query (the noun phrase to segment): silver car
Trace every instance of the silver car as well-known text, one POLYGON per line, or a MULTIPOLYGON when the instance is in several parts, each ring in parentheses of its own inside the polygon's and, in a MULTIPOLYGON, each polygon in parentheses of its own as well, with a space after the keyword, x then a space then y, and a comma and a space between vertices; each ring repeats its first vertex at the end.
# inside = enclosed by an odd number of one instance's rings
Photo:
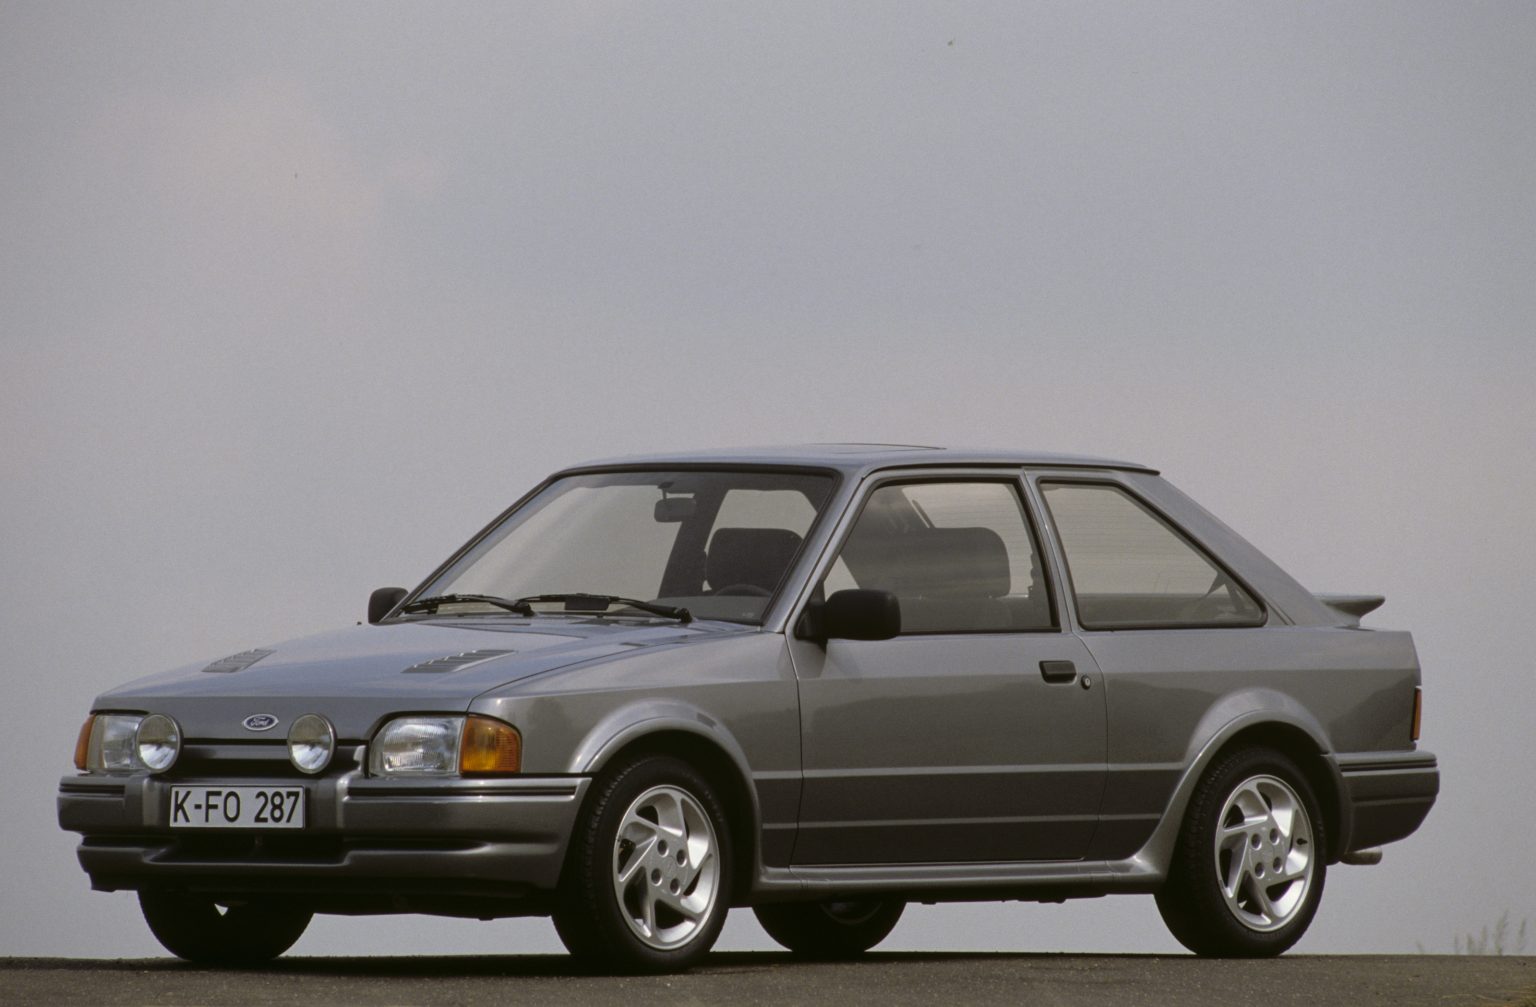
POLYGON ((61 827, 83 834, 77 856, 96 890, 136 890, 149 927, 170 952, 192 961, 247 964, 281 955, 317 914, 426 913, 478 918, 549 914, 570 951, 617 970, 676 970, 701 960, 733 906, 750 906, 772 938, 801 955, 833 958, 860 954, 890 933, 908 901, 1060 900, 1122 892, 1152 894, 1174 937, 1203 956, 1275 956, 1297 941, 1316 914, 1329 865, 1371 863, 1423 821, 1439 789, 1436 758, 1419 750, 1420 672, 1409 634, 1359 628, 1379 596, 1315 596, 1147 466, 1079 457, 870 445, 840 445, 639 458, 584 465, 551 475, 413 589, 383 588, 371 597, 366 624, 246 651, 141 680, 96 698, 57 800, 61 827))

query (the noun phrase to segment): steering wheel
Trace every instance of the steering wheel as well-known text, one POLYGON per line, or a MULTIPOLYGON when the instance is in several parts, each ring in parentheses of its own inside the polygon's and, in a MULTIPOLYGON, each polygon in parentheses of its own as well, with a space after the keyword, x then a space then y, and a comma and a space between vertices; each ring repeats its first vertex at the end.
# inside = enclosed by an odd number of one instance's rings
POLYGON ((747 583, 738 583, 723 587, 713 592, 714 596, 741 596, 766 598, 772 595, 770 591, 758 585, 747 583))

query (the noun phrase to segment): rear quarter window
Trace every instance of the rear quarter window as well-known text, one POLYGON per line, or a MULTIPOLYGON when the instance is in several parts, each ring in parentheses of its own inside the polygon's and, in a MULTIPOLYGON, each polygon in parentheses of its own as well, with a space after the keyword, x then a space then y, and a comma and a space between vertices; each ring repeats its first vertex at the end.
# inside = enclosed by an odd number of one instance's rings
POLYGON ((1041 488, 1065 556, 1080 623, 1089 629, 1174 628, 1254 626, 1264 623, 1264 608, 1233 576, 1160 515, 1118 486, 1105 483, 1041 482, 1041 488))

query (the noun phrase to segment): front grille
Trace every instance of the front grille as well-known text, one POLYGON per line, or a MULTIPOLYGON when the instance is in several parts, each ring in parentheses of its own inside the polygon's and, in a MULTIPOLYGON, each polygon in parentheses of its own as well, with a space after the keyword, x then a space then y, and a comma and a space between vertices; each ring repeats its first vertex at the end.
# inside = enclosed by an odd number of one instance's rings
POLYGON ((217 779, 277 779, 312 780, 343 775, 360 768, 362 747, 355 744, 339 744, 330 764, 324 772, 312 775, 301 772, 290 761, 286 744, 260 743, 222 743, 203 742, 187 744, 173 768, 163 776, 168 780, 217 779))
POLYGON ((159 862, 224 862, 339 863, 345 856, 345 843, 337 836, 216 834, 178 837, 153 858, 159 862))

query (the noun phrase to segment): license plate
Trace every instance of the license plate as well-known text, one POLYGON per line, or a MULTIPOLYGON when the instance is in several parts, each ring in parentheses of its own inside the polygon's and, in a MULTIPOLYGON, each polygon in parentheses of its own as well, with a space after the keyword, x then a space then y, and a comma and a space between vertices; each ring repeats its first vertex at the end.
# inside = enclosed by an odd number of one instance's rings
POLYGON ((300 787, 223 786, 171 787, 169 823, 172 828, 210 828, 299 829, 304 827, 305 789, 300 787))

